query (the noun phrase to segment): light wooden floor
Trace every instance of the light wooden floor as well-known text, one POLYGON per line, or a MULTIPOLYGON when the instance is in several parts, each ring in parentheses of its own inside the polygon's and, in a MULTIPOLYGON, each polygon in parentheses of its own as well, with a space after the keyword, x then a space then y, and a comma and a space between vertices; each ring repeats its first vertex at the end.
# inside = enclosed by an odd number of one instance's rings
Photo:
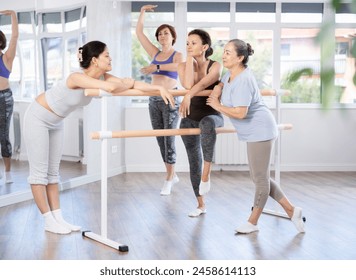
MULTIPOLYGON (((307 220, 305 234, 298 234, 291 222, 287 219, 264 214, 260 219, 259 232, 247 235, 235 235, 234 228, 245 221, 250 211, 253 197, 253 188, 247 172, 225 171, 212 173, 212 190, 207 197, 207 214, 198 218, 189 218, 186 214, 197 206, 187 173, 179 173, 180 181, 174 188, 171 196, 161 197, 159 193, 163 178, 163 173, 129 173, 113 177, 108 180, 109 188, 108 213, 108 238, 129 245, 129 253, 123 253, 84 237, 80 232, 62 236, 48 233, 43 230, 43 221, 33 200, 0 208, 0 259, 21 260, 34 259, 127 260, 182 260, 187 259, 198 260, 280 260, 285 259, 300 260, 337 260, 356 259, 356 224, 355 220, 356 206, 356 172, 283 172, 281 178, 284 189, 289 198, 294 204, 302 207, 307 220)), ((62 210, 67 221, 83 226, 83 230, 90 230, 100 235, 100 181, 65 191, 61 194, 62 210)), ((268 209, 275 209, 275 203, 268 203, 268 209)))
MULTIPOLYGON (((4 179, 0 179, 0 195, 5 195, 29 190, 29 184, 27 183, 27 179, 29 170, 28 161, 12 160, 11 166, 12 172, 11 170, 13 182, 12 184, 5 184, 4 179)), ((61 161, 60 169, 61 181, 64 182, 71 178, 81 176, 86 174, 86 165, 84 165, 80 162, 66 161, 61 161)), ((4 167, 1 159, 0 162, 0 170, 4 170, 4 167)))

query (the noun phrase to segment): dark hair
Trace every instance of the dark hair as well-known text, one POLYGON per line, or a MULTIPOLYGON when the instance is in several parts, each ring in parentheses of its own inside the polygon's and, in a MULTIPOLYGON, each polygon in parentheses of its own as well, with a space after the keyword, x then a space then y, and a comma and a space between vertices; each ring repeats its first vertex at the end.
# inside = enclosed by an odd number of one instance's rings
POLYGON ((4 50, 6 47, 7 42, 5 34, 0 30, 0 50, 4 50))
POLYGON ((155 36, 158 42, 158 35, 160 31, 166 28, 168 28, 169 29, 171 34, 173 38, 172 45, 174 45, 176 41, 177 37, 177 34, 174 27, 170 25, 166 24, 163 24, 161 25, 156 29, 155 36))
POLYGON ((213 54, 213 50, 211 47, 211 39, 209 33, 201 29, 194 29, 188 33, 188 36, 193 35, 197 35, 201 38, 202 42, 203 45, 207 44, 209 46, 205 53, 205 58, 207 58, 213 54))
POLYGON ((244 56, 244 60, 243 58, 242 63, 246 68, 249 60, 249 56, 253 55, 254 53, 254 51, 249 43, 247 43, 239 39, 233 39, 228 42, 234 44, 234 47, 237 54, 237 56, 244 56))
POLYGON ((84 69, 90 68, 89 67, 93 57, 98 58, 101 53, 103 53, 106 47, 106 44, 102 42, 98 41, 90 41, 78 49, 80 66, 84 69))

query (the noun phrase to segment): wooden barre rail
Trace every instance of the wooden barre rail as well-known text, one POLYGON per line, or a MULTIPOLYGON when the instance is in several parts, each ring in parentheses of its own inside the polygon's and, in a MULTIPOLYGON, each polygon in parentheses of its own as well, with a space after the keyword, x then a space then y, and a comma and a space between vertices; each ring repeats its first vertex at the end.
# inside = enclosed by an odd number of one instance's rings
MULTIPOLYGON (((166 129, 144 130, 137 130, 115 131, 99 131, 90 133, 91 139, 98 140, 102 139, 121 138, 147 137, 175 136, 182 135, 197 135, 201 133, 201 130, 198 128, 185 128, 181 129, 166 129)), ((228 133, 236 133, 236 130, 233 128, 220 127, 215 129, 217 134, 228 133)), ((279 130, 288 130, 292 129, 292 124, 280 124, 278 126, 279 130)))
MULTIPOLYGON (((160 95, 159 91, 155 90, 156 91, 143 91, 136 89, 131 89, 124 91, 116 93, 109 93, 99 89, 86 89, 85 91, 85 95, 88 96, 93 96, 93 97, 97 96, 101 97, 102 96, 158 96, 160 95)), ((281 89, 280 90, 268 89, 263 89, 261 90, 260 91, 262 96, 268 96, 287 95, 291 93, 289 90, 285 90, 281 89)), ((188 91, 189 90, 182 89, 180 90, 167 90, 174 96, 184 96, 188 91)), ((211 91, 212 90, 205 90, 200 92, 195 96, 206 96, 210 95, 211 91)))
MULTIPOLYGON (((186 128, 182 129, 165 129, 143 130, 137 130, 115 131, 107 131, 95 132, 91 133, 91 139, 98 139, 121 138, 145 137, 173 136, 184 135, 197 135, 201 132, 199 128, 186 128)), ((215 133, 234 133, 237 131, 232 128, 217 128, 215 133)))

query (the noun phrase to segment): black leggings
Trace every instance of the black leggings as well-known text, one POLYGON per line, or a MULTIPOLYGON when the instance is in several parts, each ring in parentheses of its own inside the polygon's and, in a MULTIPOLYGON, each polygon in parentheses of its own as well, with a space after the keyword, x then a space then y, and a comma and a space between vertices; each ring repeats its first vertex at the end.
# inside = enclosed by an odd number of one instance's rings
POLYGON ((199 187, 201 179, 202 171, 202 154, 205 162, 212 162, 216 140, 216 135, 215 128, 223 126, 224 122, 222 115, 208 115, 199 121, 195 121, 188 118, 183 118, 181 121, 180 128, 201 128, 201 135, 195 135, 181 136, 186 149, 189 162, 190 172, 190 177, 194 192, 196 197, 200 196, 199 193, 199 187))

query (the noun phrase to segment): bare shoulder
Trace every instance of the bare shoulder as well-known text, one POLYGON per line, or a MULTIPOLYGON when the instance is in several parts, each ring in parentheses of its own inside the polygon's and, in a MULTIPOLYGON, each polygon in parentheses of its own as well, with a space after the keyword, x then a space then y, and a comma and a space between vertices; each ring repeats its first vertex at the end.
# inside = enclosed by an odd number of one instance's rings
POLYGON ((176 51, 175 55, 174 53, 174 57, 173 59, 175 63, 179 63, 183 61, 183 54, 180 52, 176 51))

